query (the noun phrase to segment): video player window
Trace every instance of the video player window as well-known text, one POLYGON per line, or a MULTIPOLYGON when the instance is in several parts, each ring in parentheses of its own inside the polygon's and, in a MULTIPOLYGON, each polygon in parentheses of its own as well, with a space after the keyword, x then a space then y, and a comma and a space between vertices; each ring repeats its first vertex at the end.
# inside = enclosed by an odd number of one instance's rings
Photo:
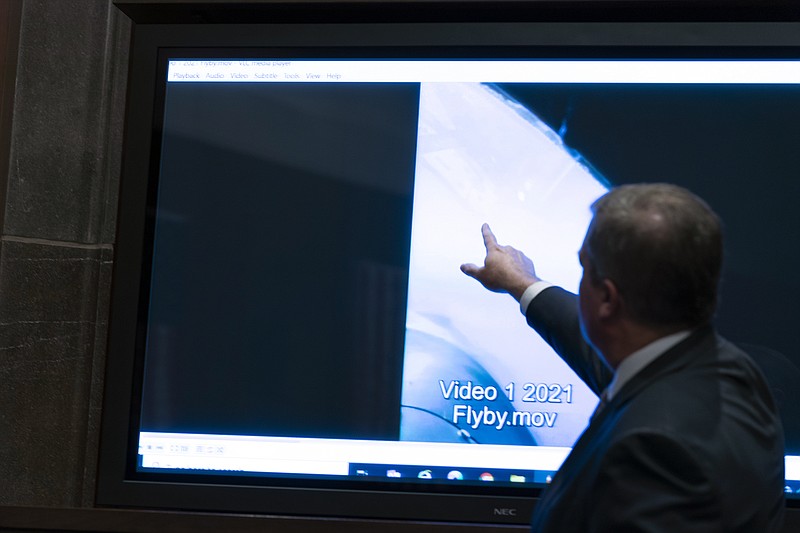
MULTIPOLYGON (((786 183, 797 192, 797 148, 800 144, 800 69, 786 61, 756 68, 728 61, 334 61, 262 58, 234 59, 175 58, 168 62, 153 216, 138 471, 260 476, 272 479, 312 478, 463 485, 492 483, 509 487, 543 486, 552 477, 587 423, 598 399, 528 326, 512 298, 488 292, 458 270, 461 263, 483 261, 480 225, 488 221, 501 243, 512 244, 533 258, 540 277, 576 292, 581 272, 576 256, 591 217, 589 206, 612 185, 638 181, 678 181, 707 199, 727 223, 729 255, 718 322, 723 336, 768 352, 776 375, 799 371, 790 353, 798 340, 788 329, 741 318, 741 297, 756 307, 763 298, 746 278, 754 274, 744 255, 754 231, 773 239, 782 224, 800 225, 790 191, 775 201, 773 183, 786 183), (737 209, 783 212, 755 228, 737 228, 737 209)), ((787 484, 800 490, 800 461, 787 457, 787 484)), ((778 283, 791 303, 800 298, 798 284, 784 278, 778 283)), ((787 423, 787 447, 796 451, 797 430, 787 423)), ((797 314, 773 303, 770 313, 797 314)), ((797 251, 786 264, 798 266, 797 251)))

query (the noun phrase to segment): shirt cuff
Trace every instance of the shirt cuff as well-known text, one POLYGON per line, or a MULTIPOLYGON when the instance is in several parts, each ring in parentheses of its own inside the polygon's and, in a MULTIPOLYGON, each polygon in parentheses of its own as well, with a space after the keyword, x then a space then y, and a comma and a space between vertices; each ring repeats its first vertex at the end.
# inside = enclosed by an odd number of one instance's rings
POLYGON ((554 285, 553 284, 542 280, 535 282, 529 286, 527 288, 523 293, 520 299, 520 309, 523 315, 527 316, 527 309, 530 304, 537 295, 544 290, 554 285))

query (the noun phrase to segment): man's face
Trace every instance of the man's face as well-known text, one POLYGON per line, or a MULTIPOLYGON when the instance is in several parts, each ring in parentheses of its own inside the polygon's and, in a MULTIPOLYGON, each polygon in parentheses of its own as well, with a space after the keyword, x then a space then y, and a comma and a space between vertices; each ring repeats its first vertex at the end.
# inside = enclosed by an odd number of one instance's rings
POLYGON ((586 245, 585 241, 579 252, 579 259, 580 263, 583 268, 583 273, 579 287, 579 314, 581 331, 586 341, 600 351, 597 345, 598 337, 598 323, 597 314, 600 301, 599 287, 593 280, 593 272, 591 263, 586 252, 586 245))

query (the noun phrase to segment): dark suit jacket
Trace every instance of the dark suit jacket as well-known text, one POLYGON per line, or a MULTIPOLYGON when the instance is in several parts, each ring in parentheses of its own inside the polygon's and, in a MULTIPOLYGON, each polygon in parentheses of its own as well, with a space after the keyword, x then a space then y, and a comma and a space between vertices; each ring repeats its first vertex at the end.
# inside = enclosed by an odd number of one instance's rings
MULTIPOLYGON (((623 532, 766 532, 779 530, 783 516, 784 457, 782 429, 772 397, 759 370, 743 352, 720 337, 709 326, 700 329, 655 360, 621 388, 603 410, 596 415, 542 497, 533 515, 533 531, 558 533, 623 532)), ((527 320, 595 392, 600 393, 613 377, 610 371, 580 335, 576 296, 554 286, 538 294, 527 310, 527 320)))

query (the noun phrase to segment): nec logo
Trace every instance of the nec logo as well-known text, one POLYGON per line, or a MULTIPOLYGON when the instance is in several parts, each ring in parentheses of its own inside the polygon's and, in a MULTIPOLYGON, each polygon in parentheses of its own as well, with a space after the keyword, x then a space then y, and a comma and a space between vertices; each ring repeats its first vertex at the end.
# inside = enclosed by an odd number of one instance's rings
POLYGON ((517 512, 517 508, 494 508, 493 513, 497 516, 516 516, 517 512))

